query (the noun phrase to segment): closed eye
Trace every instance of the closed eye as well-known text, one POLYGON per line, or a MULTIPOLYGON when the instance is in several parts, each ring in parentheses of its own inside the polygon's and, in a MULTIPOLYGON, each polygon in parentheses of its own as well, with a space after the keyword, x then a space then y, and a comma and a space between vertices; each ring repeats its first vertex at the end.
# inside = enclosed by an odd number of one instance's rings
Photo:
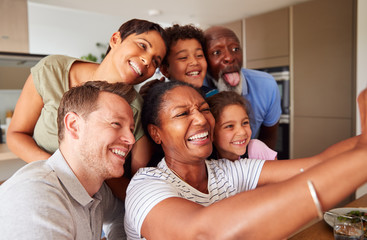
POLYGON ((174 116, 177 117, 182 117, 188 115, 188 112, 186 111, 184 112, 182 112, 174 116))
POLYGON ((199 111, 203 112, 210 112, 210 108, 208 107, 209 108, 204 108, 199 111))

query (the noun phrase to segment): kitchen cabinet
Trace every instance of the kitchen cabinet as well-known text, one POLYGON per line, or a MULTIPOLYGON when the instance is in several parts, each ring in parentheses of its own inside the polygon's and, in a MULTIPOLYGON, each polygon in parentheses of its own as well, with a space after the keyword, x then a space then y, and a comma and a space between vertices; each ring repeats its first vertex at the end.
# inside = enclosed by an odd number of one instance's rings
POLYGON ((11 52, 0 52, 0 90, 5 89, 22 89, 24 84, 30 73, 30 68, 37 64, 37 62, 47 55, 39 54, 28 54, 11 52))
POLYGON ((290 66, 290 93, 291 97, 290 108, 290 157, 294 158, 310 156, 320 152, 330 145, 354 135, 355 129, 355 69, 355 36, 356 0, 315 0, 302 3, 280 10, 245 19, 247 67, 255 69, 282 66, 290 66))
POLYGON ((265 68, 283 66, 288 66, 289 64, 289 12, 289 8, 285 8, 278 10, 252 17, 245 19, 246 51, 247 67, 255 69, 258 68, 265 68))
POLYGON ((312 155, 320 152, 327 147, 339 141, 352 136, 354 132, 355 86, 355 71, 354 67, 355 63, 355 1, 335 0, 316 0, 292 6, 293 16, 292 32, 293 46, 293 61, 291 65, 291 70, 293 74, 293 102, 293 111, 291 138, 293 145, 293 157, 300 157, 312 155))
POLYGON ((12 52, 16 52, 29 53, 28 20, 27 0, 0 0, 0 51, 12 52))

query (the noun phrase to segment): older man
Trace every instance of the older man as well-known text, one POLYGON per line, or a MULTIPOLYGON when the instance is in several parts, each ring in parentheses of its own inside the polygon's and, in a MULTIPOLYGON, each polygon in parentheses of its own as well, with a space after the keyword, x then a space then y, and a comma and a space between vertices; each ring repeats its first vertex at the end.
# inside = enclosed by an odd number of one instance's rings
POLYGON ((0 188, 0 234, 3 239, 101 239, 102 223, 108 239, 123 239, 125 235, 123 226, 124 204, 114 196, 108 186, 103 182, 107 179, 123 176, 125 157, 131 149, 135 141, 132 133, 134 128, 133 112, 129 105, 134 96, 130 86, 126 86, 120 83, 112 84, 99 81, 93 81, 79 87, 73 88, 66 93, 61 101, 58 113, 58 128, 59 148, 48 160, 31 163, 22 168, 3 184, 0 188))
POLYGON ((250 102, 252 109, 250 117, 251 121, 252 139, 258 134, 258 138, 264 142, 270 147, 274 149, 276 143, 278 124, 281 113, 280 96, 278 88, 274 79, 271 75, 264 72, 247 69, 242 68, 243 61, 242 52, 239 40, 234 32, 226 27, 215 26, 208 29, 204 32, 206 44, 206 55, 208 63, 208 69, 207 76, 204 82, 204 86, 211 87, 216 87, 220 91, 230 90, 235 91, 243 96, 250 102))

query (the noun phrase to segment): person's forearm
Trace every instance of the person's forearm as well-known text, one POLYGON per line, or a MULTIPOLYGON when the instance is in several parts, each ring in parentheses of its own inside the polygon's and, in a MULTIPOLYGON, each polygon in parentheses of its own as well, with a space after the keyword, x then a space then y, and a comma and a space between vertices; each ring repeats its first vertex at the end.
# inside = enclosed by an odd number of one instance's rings
POLYGON ((7 135, 7 144, 9 149, 16 155, 23 160, 28 163, 39 160, 43 160, 48 159, 51 155, 40 148, 36 143, 32 137, 24 133, 8 132, 7 135))
POLYGON ((194 203, 188 200, 174 197, 166 199, 156 205, 147 216, 142 228, 142 234, 153 239, 172 238, 180 234, 181 239, 191 239, 195 236, 200 236, 204 239, 280 239, 288 236, 305 224, 319 215, 307 183, 310 179, 313 184, 321 206, 322 211, 326 211, 342 200, 367 180, 367 174, 359 169, 367 169, 367 140, 363 146, 333 157, 330 161, 325 161, 318 164, 285 180, 257 188, 222 200, 206 207, 194 203), (182 234, 179 227, 185 224, 185 230, 182 234), (158 227, 164 225, 164 229, 158 227), (171 215, 173 210, 175 214, 171 215))
MULTIPOLYGON (((335 156, 333 160, 324 162, 288 180, 276 184, 265 186, 249 192, 242 193, 237 196, 225 200, 219 203, 218 209, 213 210, 213 215, 216 211, 225 221, 227 210, 230 214, 227 217, 234 220, 229 223, 228 229, 237 229, 236 224, 239 224, 238 228, 243 228, 244 232, 239 233, 251 239, 266 239, 266 233, 262 230, 265 225, 269 231, 275 234, 279 231, 279 235, 272 235, 271 239, 278 237, 285 237, 301 226, 317 216, 317 210, 308 188, 307 181, 311 180, 315 187, 323 211, 328 210, 358 188, 362 184, 367 181, 367 176, 364 171, 356 171, 356 169, 367 169, 367 150, 360 149, 351 151, 335 156), (346 163, 346 158, 353 162, 353 164, 346 163), (265 236, 259 236, 256 234, 265 234, 265 236), (244 221, 250 221, 244 225, 244 221)), ((222 226, 225 230, 224 222, 216 223, 217 225, 222 226)), ((213 219, 212 215, 209 219, 213 219)))
POLYGON ((319 154, 314 157, 316 157, 320 158, 323 160, 325 160, 331 157, 338 155, 342 153, 350 150, 354 148, 356 145, 358 141, 359 136, 354 136, 356 137, 349 138, 343 141, 337 143, 329 147, 325 150, 319 154))

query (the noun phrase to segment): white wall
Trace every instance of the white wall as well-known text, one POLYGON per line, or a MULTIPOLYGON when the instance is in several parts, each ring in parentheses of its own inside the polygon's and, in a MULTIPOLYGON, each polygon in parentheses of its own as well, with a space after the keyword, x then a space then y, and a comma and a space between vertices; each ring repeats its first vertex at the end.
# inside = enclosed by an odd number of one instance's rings
POLYGON ((28 2, 29 33, 30 53, 43 54, 60 54, 78 57, 92 53, 99 57, 103 51, 95 46, 97 42, 108 44, 110 38, 115 31, 117 31, 121 24, 127 20, 127 19, 99 14, 73 10, 58 7, 54 7, 36 3, 28 2))
MULTIPOLYGON (((28 17, 29 31, 30 53, 43 54, 61 54, 76 57, 80 57, 91 53, 99 58, 101 54, 105 52, 106 48, 98 48, 96 45, 97 41, 107 45, 111 37, 125 21, 131 20, 122 16, 120 17, 106 15, 46 5, 32 2, 28 2, 28 17)), ((164 28, 171 24, 165 23, 158 23, 164 28)))

